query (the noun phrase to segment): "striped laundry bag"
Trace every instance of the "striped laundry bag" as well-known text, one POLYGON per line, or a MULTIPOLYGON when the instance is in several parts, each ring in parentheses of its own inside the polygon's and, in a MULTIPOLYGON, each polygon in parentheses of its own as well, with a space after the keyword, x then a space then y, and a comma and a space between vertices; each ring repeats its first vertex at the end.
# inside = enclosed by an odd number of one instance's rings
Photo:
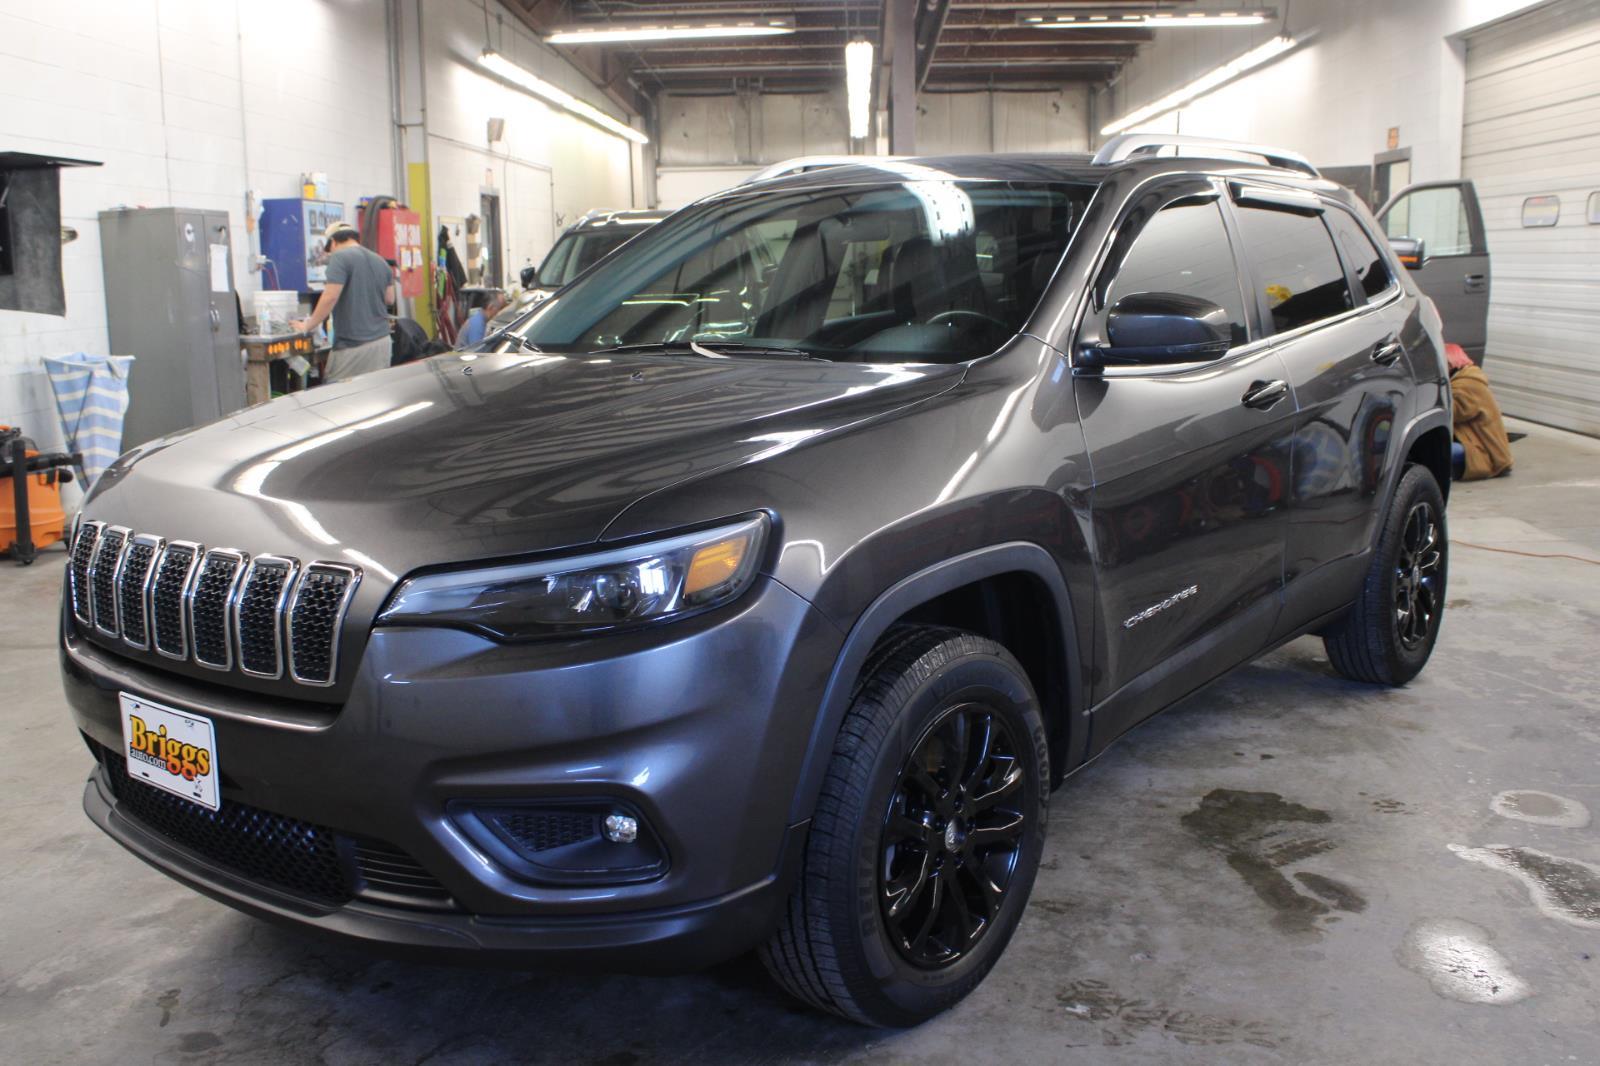
POLYGON ((44 357, 45 368, 54 394, 68 450, 82 452, 86 491, 120 453, 124 420, 129 401, 128 376, 134 356, 75 354, 44 357))

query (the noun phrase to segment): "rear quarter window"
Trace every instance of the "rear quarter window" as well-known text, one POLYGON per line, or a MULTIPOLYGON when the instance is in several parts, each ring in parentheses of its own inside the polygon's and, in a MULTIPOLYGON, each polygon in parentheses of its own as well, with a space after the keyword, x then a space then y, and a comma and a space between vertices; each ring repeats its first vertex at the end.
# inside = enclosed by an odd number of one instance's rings
POLYGON ((1269 308, 1274 332, 1286 332, 1339 314, 1355 306, 1345 275, 1328 230, 1319 215, 1241 205, 1238 212, 1242 241, 1251 262, 1259 296, 1269 308))
POLYGON ((1385 259, 1362 226, 1344 210, 1330 209, 1325 217, 1356 277, 1360 288, 1369 299, 1379 296, 1393 285, 1393 279, 1385 259))

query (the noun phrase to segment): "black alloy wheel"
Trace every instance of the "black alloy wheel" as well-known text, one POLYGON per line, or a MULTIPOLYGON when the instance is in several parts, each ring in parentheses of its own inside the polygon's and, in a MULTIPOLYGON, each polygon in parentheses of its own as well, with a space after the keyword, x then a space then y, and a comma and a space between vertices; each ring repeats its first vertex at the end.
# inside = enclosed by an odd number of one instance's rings
POLYGON ((1403 470, 1382 518, 1364 580, 1346 614, 1322 632, 1331 665, 1338 673, 1353 680, 1388 685, 1404 685, 1417 675, 1425 665, 1438 638, 1446 603, 1448 539, 1444 497, 1438 480, 1426 466, 1412 463, 1403 470))
POLYGON ((1039 702, 1027 672, 1006 648, 985 637, 943 626, 900 624, 881 637, 862 669, 838 733, 809 828, 801 868, 777 929, 760 950, 761 959, 781 987, 807 1003, 863 1024, 898 1027, 914 1025, 950 1007, 978 986, 1006 948, 1023 914, 1043 852, 1051 758, 1039 702))
POLYGON ((950 707, 927 729, 906 760, 888 806, 882 837, 879 887, 881 914, 897 951, 913 965, 930 969, 948 966, 967 956, 996 921, 1017 866, 1026 818, 1021 802, 1025 771, 1010 727, 986 705, 968 703, 950 707))
POLYGON ((1416 502, 1407 516, 1396 563, 1395 600, 1395 620, 1400 642, 1407 650, 1419 647, 1429 636, 1439 611, 1443 555, 1440 549, 1440 526, 1430 501, 1416 502))

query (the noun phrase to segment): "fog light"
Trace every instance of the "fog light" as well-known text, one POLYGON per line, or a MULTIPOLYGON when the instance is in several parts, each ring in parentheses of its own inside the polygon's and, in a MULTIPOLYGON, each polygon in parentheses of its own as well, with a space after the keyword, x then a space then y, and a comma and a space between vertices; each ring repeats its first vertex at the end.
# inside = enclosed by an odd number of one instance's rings
POLYGON ((638 838, 638 823, 634 817, 614 812, 606 817, 603 824, 604 832, 607 839, 614 843, 632 843, 638 838))

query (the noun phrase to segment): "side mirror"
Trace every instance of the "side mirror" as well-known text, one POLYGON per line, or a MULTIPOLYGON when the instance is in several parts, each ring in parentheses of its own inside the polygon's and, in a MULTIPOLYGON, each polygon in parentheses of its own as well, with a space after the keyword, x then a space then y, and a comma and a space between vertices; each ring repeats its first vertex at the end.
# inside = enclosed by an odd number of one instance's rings
POLYGON ((1403 266, 1411 270, 1419 270, 1426 260, 1425 244, 1422 239, 1402 236, 1389 238, 1389 243, 1403 266))
POLYGON ((1079 365, 1092 369, 1114 364, 1157 365, 1205 361, 1221 358, 1233 346, 1232 325, 1224 308, 1197 297, 1177 293, 1149 292, 1126 295, 1113 305, 1106 319, 1107 344, 1085 348, 1080 354, 1079 365))
POLYGON ((521 268, 520 279, 521 286, 525 289, 530 289, 536 287, 538 283, 537 269, 532 265, 528 265, 521 268))

